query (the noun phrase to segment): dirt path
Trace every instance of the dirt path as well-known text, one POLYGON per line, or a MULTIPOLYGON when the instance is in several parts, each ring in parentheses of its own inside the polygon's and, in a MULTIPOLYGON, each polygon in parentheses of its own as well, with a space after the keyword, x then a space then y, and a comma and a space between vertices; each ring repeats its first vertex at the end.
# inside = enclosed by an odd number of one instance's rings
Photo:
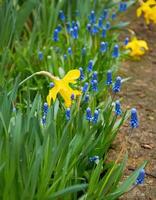
MULTIPOLYGON (((140 127, 132 133, 131 137, 128 140, 128 145, 129 159, 128 168, 134 168, 140 164, 145 160, 148 160, 148 165, 146 166, 146 170, 147 174, 144 185, 138 187, 129 193, 125 195, 120 199, 125 200, 156 200, 156 25, 152 25, 149 29, 145 24, 143 20, 137 18, 135 12, 136 8, 132 8, 126 18, 131 21, 130 29, 134 30, 138 38, 146 40, 148 44, 150 50, 146 55, 142 57, 140 61, 128 61, 124 63, 121 70, 121 74, 125 77, 133 77, 125 84, 124 84, 121 96, 123 99, 122 105, 123 103, 126 108, 132 107, 136 107, 139 113, 140 127)), ((126 125, 121 131, 119 141, 122 140, 122 134, 128 133, 126 125)))

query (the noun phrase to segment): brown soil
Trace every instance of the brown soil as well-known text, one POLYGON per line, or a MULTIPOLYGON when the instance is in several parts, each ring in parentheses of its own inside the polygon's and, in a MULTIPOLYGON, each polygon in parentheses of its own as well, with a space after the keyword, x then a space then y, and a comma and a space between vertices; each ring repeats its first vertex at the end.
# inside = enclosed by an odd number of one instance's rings
POLYGON ((131 21, 130 29, 134 30, 138 39, 142 39, 148 42, 149 49, 148 53, 142 57, 139 61, 134 61, 130 60, 125 62, 122 67, 121 72, 122 76, 127 77, 131 77, 133 78, 123 85, 121 97, 123 98, 122 104, 127 108, 135 107, 138 111, 139 115, 140 127, 133 132, 129 138, 127 128, 128 124, 123 127, 120 135, 116 142, 117 144, 121 146, 121 143, 124 143, 123 139, 123 135, 128 138, 128 142, 127 146, 129 158, 126 174, 130 174, 131 170, 136 168, 145 160, 149 161, 145 169, 146 173, 145 183, 137 187, 133 190, 121 197, 122 200, 156 200, 156 24, 149 27, 146 26, 144 20, 136 17, 135 11, 137 7, 133 7, 125 17, 125 20, 131 21))

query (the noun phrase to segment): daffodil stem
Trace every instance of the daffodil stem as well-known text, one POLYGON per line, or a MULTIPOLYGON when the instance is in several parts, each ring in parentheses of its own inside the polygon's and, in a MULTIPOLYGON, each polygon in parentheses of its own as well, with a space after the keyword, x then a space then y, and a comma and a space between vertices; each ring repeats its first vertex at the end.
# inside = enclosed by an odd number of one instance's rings
POLYGON ((34 73, 25 79, 21 82, 19 83, 19 87, 20 86, 28 80, 37 75, 43 75, 49 77, 51 79, 55 80, 58 78, 54 76, 49 72, 45 71, 40 71, 35 73, 34 73))

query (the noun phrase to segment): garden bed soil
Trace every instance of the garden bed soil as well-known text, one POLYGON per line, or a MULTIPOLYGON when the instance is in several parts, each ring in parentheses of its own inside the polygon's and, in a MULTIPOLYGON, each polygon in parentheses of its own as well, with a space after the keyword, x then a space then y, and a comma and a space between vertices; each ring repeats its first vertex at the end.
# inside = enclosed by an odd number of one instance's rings
MULTIPOLYGON (((128 123, 123 126, 117 139, 111 152, 115 155, 115 152, 119 150, 121 146, 125 145, 127 146, 128 154, 129 158, 127 167, 126 174, 127 175, 135 169, 147 159, 148 163, 145 168, 146 172, 146 176, 144 184, 137 187, 133 190, 126 194, 119 199, 124 200, 156 200, 156 25, 153 24, 147 27, 144 20, 136 17, 136 7, 132 7, 124 17, 126 21, 130 21, 130 25, 128 28, 134 30, 138 39, 142 39, 147 41, 149 47, 149 51, 138 61, 129 60, 123 63, 123 65, 120 71, 120 75, 123 77, 132 77, 129 81, 123 84, 122 92, 121 92, 120 96, 122 99, 122 106, 129 109, 133 107, 137 108, 139 115, 140 126, 132 132, 130 136, 128 136, 128 130, 129 124, 128 123), (126 141, 122 138, 127 138, 128 140, 127 144, 126 141)), ((124 39, 125 35, 121 38, 124 39)))

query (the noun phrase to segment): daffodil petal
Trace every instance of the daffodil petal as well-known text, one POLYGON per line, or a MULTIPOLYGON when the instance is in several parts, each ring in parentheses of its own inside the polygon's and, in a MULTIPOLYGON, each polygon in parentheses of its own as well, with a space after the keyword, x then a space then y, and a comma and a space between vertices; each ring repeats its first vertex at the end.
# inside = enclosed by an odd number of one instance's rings
POLYGON ((70 70, 63 79, 63 81, 70 83, 75 83, 75 80, 79 78, 80 76, 80 71, 76 69, 74 70, 70 70))
POLYGON ((53 87, 53 88, 49 90, 49 93, 47 97, 47 102, 50 107, 51 104, 51 100, 55 101, 56 99, 57 94, 59 91, 59 87, 57 85, 53 87))

